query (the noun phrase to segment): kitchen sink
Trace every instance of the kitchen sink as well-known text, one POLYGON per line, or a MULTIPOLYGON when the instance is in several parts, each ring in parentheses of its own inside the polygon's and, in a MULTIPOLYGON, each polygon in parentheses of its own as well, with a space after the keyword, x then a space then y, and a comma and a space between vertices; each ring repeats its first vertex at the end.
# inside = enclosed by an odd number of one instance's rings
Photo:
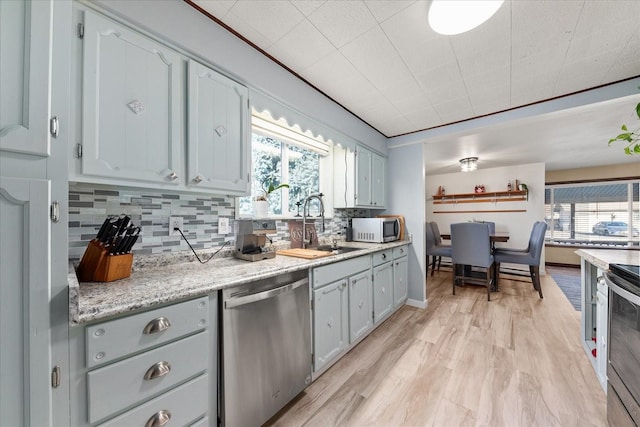
POLYGON ((363 249, 361 248, 354 247, 338 246, 338 247, 334 249, 331 245, 321 245, 315 248, 309 248, 311 249, 315 249, 315 250, 332 252, 334 254, 341 254, 359 250, 363 249))

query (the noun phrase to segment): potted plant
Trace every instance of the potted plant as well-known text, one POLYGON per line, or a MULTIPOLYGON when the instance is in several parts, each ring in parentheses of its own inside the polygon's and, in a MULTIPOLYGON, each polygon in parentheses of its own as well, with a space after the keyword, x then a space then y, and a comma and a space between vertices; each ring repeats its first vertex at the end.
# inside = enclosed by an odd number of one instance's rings
POLYGON ((255 197, 253 202, 254 212, 254 216, 257 218, 264 218, 268 216, 269 206, 269 195, 275 191, 282 188, 289 188, 289 184, 281 184, 275 185, 273 181, 263 182, 262 189, 263 193, 255 197))
MULTIPOLYGON (((622 133, 621 133, 615 137, 610 139, 608 143, 610 145, 614 142, 619 141, 623 141, 628 145, 624 149, 625 155, 640 155, 640 129, 636 129, 635 131, 629 131, 625 123, 621 127, 622 133)), ((640 121, 640 103, 638 103, 635 108, 635 113, 640 121)))

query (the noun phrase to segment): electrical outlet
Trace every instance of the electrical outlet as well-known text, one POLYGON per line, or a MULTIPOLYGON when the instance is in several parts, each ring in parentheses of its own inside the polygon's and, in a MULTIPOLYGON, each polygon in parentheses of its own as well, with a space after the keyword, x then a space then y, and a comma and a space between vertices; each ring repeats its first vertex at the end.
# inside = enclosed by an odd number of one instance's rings
POLYGON ((229 234, 230 232, 229 222, 229 218, 223 217, 219 217, 218 220, 218 234, 229 234))
POLYGON ((180 236, 180 232, 174 229, 179 228, 184 234, 184 231, 183 224, 184 226, 183 217, 173 216, 171 216, 169 222, 169 236, 173 236, 176 235, 180 236))

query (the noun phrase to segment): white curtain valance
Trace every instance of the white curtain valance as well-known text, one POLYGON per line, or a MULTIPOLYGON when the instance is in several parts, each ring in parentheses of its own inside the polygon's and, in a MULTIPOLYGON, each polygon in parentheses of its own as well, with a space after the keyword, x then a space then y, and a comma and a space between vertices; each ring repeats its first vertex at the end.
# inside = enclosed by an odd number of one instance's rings
POLYGON ((300 133, 322 144, 333 145, 338 145, 355 150, 356 146, 356 141, 346 136, 340 132, 330 127, 319 122, 267 95, 255 90, 250 90, 250 102, 255 116, 267 121, 271 120, 285 124, 293 131, 300 133))

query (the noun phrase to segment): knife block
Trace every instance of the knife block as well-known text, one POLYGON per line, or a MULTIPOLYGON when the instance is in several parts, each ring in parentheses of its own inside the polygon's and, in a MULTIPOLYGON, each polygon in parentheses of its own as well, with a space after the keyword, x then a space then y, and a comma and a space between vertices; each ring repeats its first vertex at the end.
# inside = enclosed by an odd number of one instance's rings
POLYGON ((133 260, 133 254, 109 255, 107 249, 94 239, 89 243, 76 272, 80 282, 96 281, 103 282, 108 282, 130 277, 133 260))

